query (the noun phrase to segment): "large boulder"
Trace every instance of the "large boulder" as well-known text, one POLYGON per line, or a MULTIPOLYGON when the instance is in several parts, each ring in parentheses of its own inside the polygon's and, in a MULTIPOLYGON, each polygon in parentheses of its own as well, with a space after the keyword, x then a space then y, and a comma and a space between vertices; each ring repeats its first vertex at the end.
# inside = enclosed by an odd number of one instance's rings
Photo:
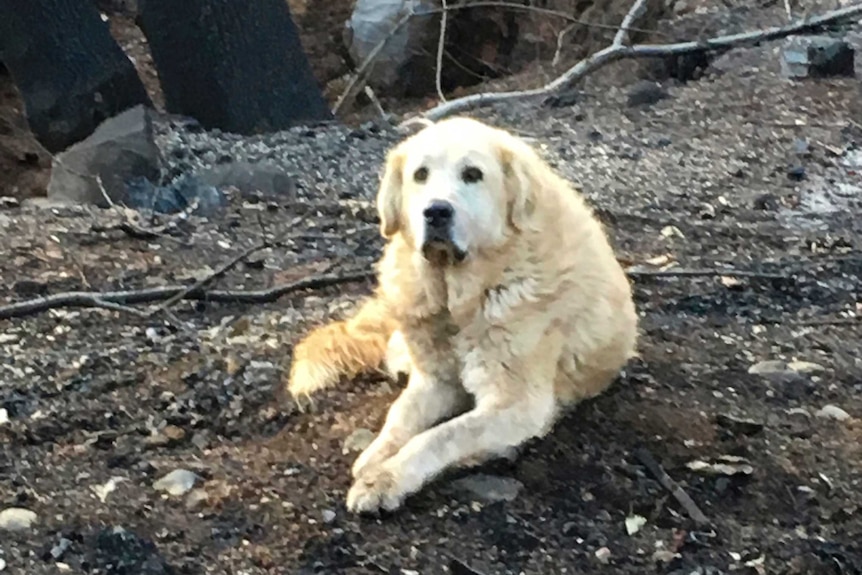
POLYGON ((119 204, 127 202, 127 182, 142 178, 158 182, 160 175, 160 155, 154 139, 152 121, 149 109, 142 106, 137 106, 103 122, 88 138, 53 157, 51 178, 48 187, 48 198, 60 201, 95 204, 101 207, 108 207, 107 195, 111 202, 119 204))
POLYGON ((439 7, 439 3, 431 0, 357 0, 349 20, 345 25, 345 39, 351 57, 358 67, 370 57, 380 43, 385 40, 385 44, 377 53, 367 71, 366 79, 368 84, 378 89, 388 89, 399 83, 403 74, 403 69, 427 51, 428 41, 438 27, 439 16, 433 15, 411 17, 409 21, 393 32, 398 23, 412 11, 416 14, 429 13, 439 7))

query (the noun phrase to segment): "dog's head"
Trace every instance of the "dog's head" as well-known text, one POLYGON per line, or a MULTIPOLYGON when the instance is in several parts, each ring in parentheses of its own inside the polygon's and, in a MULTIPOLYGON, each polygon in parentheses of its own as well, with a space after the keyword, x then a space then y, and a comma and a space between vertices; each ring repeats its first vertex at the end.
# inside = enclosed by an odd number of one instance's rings
POLYGON ((542 182, 544 164, 532 148, 523 141, 507 132, 468 118, 452 118, 429 126, 396 146, 388 155, 377 199, 382 235, 388 239, 399 233, 430 262, 439 265, 455 265, 484 250, 500 247, 513 235, 528 226, 542 182))

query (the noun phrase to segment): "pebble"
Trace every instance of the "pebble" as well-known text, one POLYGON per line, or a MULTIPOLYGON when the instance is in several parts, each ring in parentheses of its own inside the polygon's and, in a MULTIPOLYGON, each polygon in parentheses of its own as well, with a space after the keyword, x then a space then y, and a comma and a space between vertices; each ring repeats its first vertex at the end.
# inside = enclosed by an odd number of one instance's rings
POLYGON ((330 523, 334 521, 336 517, 336 512, 327 509, 322 511, 322 519, 324 523, 330 523))
POLYGON ((845 421, 851 418, 851 415, 843 409, 837 406, 830 404, 823 407, 815 413, 816 416, 822 418, 828 418, 840 421, 845 421))
POLYGON ((511 501, 515 499, 523 486, 521 482, 513 478, 481 474, 476 474, 458 479, 451 483, 451 487, 457 491, 477 497, 482 500, 491 502, 504 501, 511 501))
POLYGON ((375 434, 370 430, 363 428, 358 428, 345 438, 342 449, 342 454, 346 455, 351 452, 361 452, 367 448, 375 438, 375 434))
POLYGON ((165 491, 171 495, 178 496, 185 494, 192 489, 198 477, 195 473, 185 469, 176 469, 153 483, 153 488, 160 491, 165 491))
POLYGON ((611 555, 611 550, 607 547, 602 547, 595 552, 596 557, 601 563, 605 564, 609 563, 611 555))
POLYGON ((37 520, 37 515, 33 511, 23 508, 11 507, 0 511, 0 529, 11 531, 23 531, 29 529, 37 520))
POLYGON ((190 509, 197 508, 207 502, 209 497, 207 491, 201 488, 198 488, 191 491, 188 495, 186 499, 186 507, 190 509))
POLYGON ((0 559, 0 571, 4 571, 6 567, 7 564, 5 560, 1 558, 0 559))
POLYGON ((0 425, 8 424, 10 420, 8 415, 8 411, 4 408, 0 408, 0 425))

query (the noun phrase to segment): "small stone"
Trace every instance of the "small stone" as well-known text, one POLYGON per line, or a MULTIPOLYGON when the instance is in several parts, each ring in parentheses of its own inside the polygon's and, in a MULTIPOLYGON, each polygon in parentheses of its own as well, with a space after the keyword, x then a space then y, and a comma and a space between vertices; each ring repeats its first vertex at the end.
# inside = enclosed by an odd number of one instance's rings
POLYGON ((638 515, 632 515, 627 517, 625 521, 625 525, 628 535, 634 535, 646 524, 647 520, 645 517, 638 515))
POLYGON ((17 208, 21 206, 20 201, 16 198, 8 196, 0 196, 0 208, 6 209, 17 208))
POLYGON ((327 524, 331 523, 335 520, 336 516, 336 512, 326 509, 328 510, 323 510, 321 514, 323 522, 327 524))
POLYGON ((375 434, 370 430, 363 428, 358 428, 345 438, 342 449, 342 454, 345 455, 352 452, 361 452, 367 448, 375 438, 375 434))
POLYGON ((633 85, 628 94, 627 105, 631 107, 645 107, 650 106, 662 100, 670 97, 670 95, 659 83, 647 80, 642 80, 633 85))
POLYGON ((786 39, 782 48, 781 70, 784 77, 800 79, 804 78, 851 77, 855 75, 854 65, 855 49, 844 39, 822 35, 820 36, 794 36, 786 39))
POLYGON ((826 370, 823 366, 812 362, 800 361, 792 361, 787 364, 788 368, 798 373, 811 373, 826 370))
POLYGON ((607 547, 602 547, 595 552, 596 558, 603 564, 608 564, 610 560, 611 556, 611 550, 607 547))
POLYGON ((191 509, 195 509, 201 506, 209 500, 209 496, 206 490, 201 488, 197 488, 189 492, 185 503, 187 508, 191 509))
POLYGON ((4 571, 6 567, 7 564, 5 560, 1 558, 0 559, 0 571, 4 571))
POLYGON ((521 482, 513 478, 481 474, 476 474, 458 479, 451 483, 451 487, 457 491, 477 497, 482 500, 491 502, 502 501, 511 501, 515 499, 523 485, 521 482))
POLYGON ((8 411, 4 408, 0 408, 0 425, 7 424, 10 420, 8 415, 8 411))
POLYGON ((182 495, 191 490, 198 478, 197 474, 185 469, 177 469, 164 476, 160 479, 153 483, 153 488, 159 491, 165 491, 171 495, 178 496, 182 495))
POLYGON ((61 559, 66 552, 72 544, 72 541, 66 538, 61 538, 59 542, 50 550, 50 555, 55 561, 61 559))
POLYGON ((11 507, 0 511, 0 529, 11 531, 21 531, 29 529, 37 520, 38 518, 35 512, 23 508, 11 507))
POLYGON ((716 211, 715 207, 710 204, 703 204, 699 211, 699 217, 703 220, 708 220, 716 218, 716 211))
POLYGON ((828 418, 840 421, 845 421, 851 418, 851 415, 843 409, 837 406, 830 404, 823 407, 815 413, 815 417, 828 418))
POLYGON ((737 435, 754 435, 763 430, 764 424, 755 420, 740 418, 725 414, 717 414, 715 423, 737 435))
POLYGON ((798 182, 806 179, 806 171, 804 166, 791 166, 787 172, 787 176, 790 180, 798 182))
POLYGON ((788 370, 787 363, 780 360, 767 360, 756 363, 749 367, 748 374, 764 375, 779 374, 786 373, 788 370))

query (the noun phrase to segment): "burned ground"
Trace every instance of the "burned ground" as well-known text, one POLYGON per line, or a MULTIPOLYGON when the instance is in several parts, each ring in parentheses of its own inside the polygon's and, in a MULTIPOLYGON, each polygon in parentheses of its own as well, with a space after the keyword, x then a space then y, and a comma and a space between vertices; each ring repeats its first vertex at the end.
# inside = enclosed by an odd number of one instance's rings
MULTIPOLYGON (((21 507, 37 513, 37 523, 0 539, 0 559, 10 573, 56 573, 60 562, 81 573, 698 573, 862 574, 862 364, 860 358, 862 128, 851 120, 860 108, 859 80, 788 81, 775 72, 775 43, 740 54, 758 63, 756 74, 736 66, 666 90, 668 97, 634 107, 614 77, 595 78, 567 106, 505 106, 476 115, 530 137, 556 167, 588 194, 631 274, 642 322, 640 355, 606 394, 575 409, 548 437, 530 443, 518 459, 443 477, 397 512, 377 519, 347 515, 343 502, 355 453, 344 453, 344 442, 358 429, 377 430, 399 384, 373 376, 319 396, 316 414, 300 414, 278 391, 292 345, 312 325, 342 314, 372 287, 359 281, 290 294, 260 306, 186 301, 150 318, 105 310, 61 309, 0 321, 0 405, 10 421, 0 424, 0 508, 21 507), (639 450, 649 452, 709 518, 710 525, 698 525, 643 464, 639 450), (492 476, 514 496, 490 502, 454 480, 480 472, 492 476), (180 497, 154 490, 153 482, 177 468, 197 474, 196 487, 180 497), (627 534, 626 518, 646 518, 639 531, 627 534)), ((6 204, 0 212, 0 275, 6 288, 2 303, 63 291, 132 289, 187 282, 213 270, 266 235, 296 237, 284 246, 265 250, 219 280, 218 289, 259 289, 312 276, 369 270, 381 247, 372 202, 383 152, 399 137, 391 129, 373 125, 298 130, 246 140, 161 124, 160 145, 175 171, 192 171, 221 160, 267 159, 283 166, 296 179, 297 198, 236 197, 223 215, 182 220, 161 236, 140 240, 112 227, 123 215, 88 208, 6 204)))

